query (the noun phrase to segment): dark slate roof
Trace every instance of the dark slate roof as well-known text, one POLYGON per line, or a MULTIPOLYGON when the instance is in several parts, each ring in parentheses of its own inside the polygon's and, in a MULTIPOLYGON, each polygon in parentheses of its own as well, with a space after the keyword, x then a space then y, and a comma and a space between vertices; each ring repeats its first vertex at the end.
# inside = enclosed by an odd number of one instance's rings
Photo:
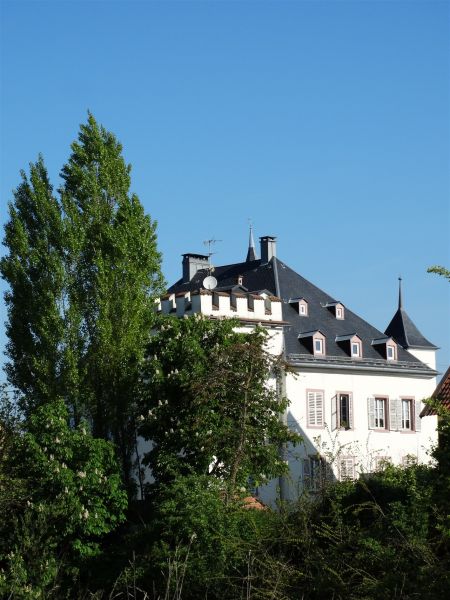
POLYGON ((417 328, 403 308, 399 307, 387 328, 385 332, 388 335, 394 338, 396 342, 406 349, 410 348, 417 349, 436 349, 438 348, 426 339, 417 328))
POLYGON ((256 260, 256 254, 255 249, 253 246, 249 246, 246 259, 246 262, 250 262, 256 260))
MULTIPOLYGON (((289 323, 285 328, 285 347, 287 359, 293 362, 313 362, 317 365, 323 364, 338 363, 356 367, 370 364, 372 368, 385 368, 391 370, 402 368, 425 371, 432 376, 435 372, 399 345, 397 361, 387 361, 372 344, 373 339, 385 338, 385 334, 361 318, 344 305, 345 319, 336 319, 333 310, 325 305, 338 301, 301 276, 277 258, 273 258, 269 263, 263 264, 258 260, 215 267, 213 274, 218 281, 218 288, 222 289, 235 286, 239 275, 243 276, 242 286, 251 291, 266 290, 282 299, 283 303, 282 309, 283 319, 289 323), (326 357, 314 357, 308 347, 299 340, 298 334, 318 330, 326 337, 326 357), (336 342, 336 336, 346 336, 351 334, 357 334, 362 342, 364 356, 360 359, 351 357, 343 344, 336 342), (308 316, 300 316, 295 308, 289 304, 289 300, 302 297, 308 302, 308 316)), ((169 292, 193 291, 202 287, 203 280, 207 274, 206 269, 197 272, 191 281, 184 283, 181 278, 169 288, 169 292)))

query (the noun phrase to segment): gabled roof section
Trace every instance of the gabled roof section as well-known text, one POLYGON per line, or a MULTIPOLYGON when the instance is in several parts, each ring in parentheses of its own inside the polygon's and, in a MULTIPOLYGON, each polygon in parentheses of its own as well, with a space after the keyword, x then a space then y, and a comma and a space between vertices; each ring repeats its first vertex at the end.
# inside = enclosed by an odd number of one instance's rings
MULTIPOLYGON (((432 395, 432 398, 436 399, 442 406, 450 410, 450 367, 449 367, 439 383, 436 388, 432 395)), ((437 410, 429 406, 425 406, 420 415, 420 417, 428 416, 437 414, 437 410)))
MULTIPOLYGON (((307 364, 319 368, 333 368, 338 365, 349 368, 396 371, 415 373, 419 376, 435 376, 436 372, 407 351, 393 332, 384 334, 346 307, 345 320, 336 318, 325 306, 338 301, 291 269, 275 256, 263 265, 260 259, 215 267, 213 274, 218 282, 217 289, 229 289, 236 286, 238 276, 242 276, 242 287, 253 293, 263 290, 282 299, 282 319, 289 324, 284 329, 286 359, 293 364, 307 364), (308 353, 298 336, 312 331, 320 331, 326 338, 327 354, 319 358, 308 353), (372 344, 373 340, 386 339, 386 335, 396 338, 399 343, 396 360, 386 360, 372 344), (349 356, 344 344, 339 342, 340 336, 348 336, 351 331, 361 339, 363 358, 353 359, 349 356), (308 315, 300 315, 294 306, 288 303, 300 298, 304 299, 308 304, 308 315)), ((189 282, 183 282, 181 278, 167 290, 171 293, 199 290, 207 273, 204 269, 197 272, 189 282)), ((412 331, 412 327, 407 327, 408 332, 412 331)), ((414 341, 418 343, 415 335, 414 341)))
POLYGON ((402 279, 399 277, 399 296, 398 309, 385 331, 385 334, 394 338, 396 342, 406 349, 410 348, 415 349, 427 349, 434 350, 438 349, 435 345, 428 341, 417 328, 403 308, 402 292, 401 283, 402 279))
MULTIPOLYGON (((237 282, 238 277, 242 274, 242 286, 251 291, 267 289, 274 295, 276 295, 273 267, 271 262, 261 265, 261 260, 259 259, 254 261, 237 263, 228 265, 216 266, 212 274, 217 279, 219 288, 233 287, 237 282)), ((198 271, 190 281, 183 283, 183 278, 180 279, 168 289, 168 292, 191 291, 201 288, 203 280, 208 274, 206 268, 198 271)))

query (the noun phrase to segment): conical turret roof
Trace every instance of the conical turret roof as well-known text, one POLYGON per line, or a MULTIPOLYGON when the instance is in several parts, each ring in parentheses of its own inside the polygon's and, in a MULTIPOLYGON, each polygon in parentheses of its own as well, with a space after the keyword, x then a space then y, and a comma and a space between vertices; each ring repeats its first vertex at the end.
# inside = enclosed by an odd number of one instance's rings
POLYGON ((255 245, 253 235, 253 230, 252 225, 250 225, 249 240, 249 245, 246 260, 246 262, 248 262, 257 260, 257 257, 255 249, 255 245))
POLYGON ((418 329, 406 312, 403 307, 401 282, 401 278, 399 278, 399 301, 398 308, 391 321, 385 331, 385 334, 393 338, 405 349, 411 348, 424 349, 438 349, 435 345, 428 341, 418 329))

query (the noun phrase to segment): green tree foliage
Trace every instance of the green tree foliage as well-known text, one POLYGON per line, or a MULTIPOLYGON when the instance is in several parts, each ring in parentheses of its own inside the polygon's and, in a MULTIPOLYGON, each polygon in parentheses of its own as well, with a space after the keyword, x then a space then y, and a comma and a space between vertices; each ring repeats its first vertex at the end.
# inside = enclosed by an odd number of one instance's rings
POLYGON ((152 321, 154 300, 162 291, 161 258, 156 246, 156 224, 145 214, 137 196, 130 192, 130 165, 125 164, 120 143, 89 114, 87 123, 81 126, 78 140, 72 144, 72 152, 61 173, 63 181, 58 198, 54 197, 42 159, 30 167, 30 179, 24 174, 10 206, 10 220, 6 226, 5 242, 9 253, 1 260, 1 272, 10 289, 6 295, 8 310, 8 381, 21 392, 21 403, 27 415, 36 407, 60 397, 65 398, 76 424, 83 415, 89 418, 96 436, 114 439, 119 450, 124 475, 128 477, 131 467, 130 457, 135 443, 134 411, 139 373, 152 321))
POLYGON ((124 511, 127 505, 127 498, 122 486, 113 446, 109 442, 91 437, 84 422, 74 429, 69 424, 69 414, 64 402, 60 400, 40 406, 8 444, 6 460, 2 464, 2 475, 20 489, 20 493, 9 504, 7 518, 2 518, 0 524, 0 564, 2 571, 0 578, 0 589, 3 593, 13 590, 19 596, 27 586, 36 591, 36 597, 46 597, 47 586, 54 586, 56 580, 75 567, 82 559, 98 552, 99 542, 104 535, 117 527, 125 518, 124 511))
POLYGON ((445 278, 449 281, 450 281, 450 270, 444 267, 440 266, 432 266, 427 269, 427 272, 437 274, 445 278))
POLYGON ((148 345, 148 359, 144 373, 142 416, 143 422, 141 430, 144 436, 154 444, 146 459, 158 481, 168 481, 181 474, 214 475, 228 484, 231 494, 239 487, 246 488, 250 476, 256 484, 284 473, 287 465, 279 459, 279 445, 288 442, 296 443, 300 438, 280 422, 280 416, 289 404, 286 398, 279 398, 275 386, 267 385, 268 376, 276 377, 281 367, 265 349, 267 334, 262 328, 249 333, 235 332, 236 322, 229 320, 213 320, 197 315, 186 319, 162 317, 148 345))
POLYGON ((163 281, 160 269, 160 255, 156 249, 156 226, 144 212, 137 196, 129 193, 131 166, 126 164, 121 154, 122 148, 113 135, 98 125, 91 114, 87 124, 81 126, 78 142, 72 143, 72 153, 61 174, 65 183, 61 190, 69 252, 67 297, 72 310, 68 318, 69 341, 65 355, 69 387, 77 389, 82 398, 81 405, 88 407, 93 423, 95 436, 107 437, 111 432, 120 449, 125 474, 130 468, 128 462, 134 442, 134 407, 139 372, 154 313, 154 298, 161 293, 163 281))
POLYGON ((140 550, 132 567, 125 570, 120 579, 122 584, 127 583, 137 576, 139 589, 155 590, 154 597, 193 599, 204 598, 222 600, 240 598, 247 573, 249 556, 265 553, 270 545, 270 538, 274 533, 272 512, 248 510, 239 500, 225 502, 222 482, 207 475, 188 475, 179 477, 171 483, 159 486, 152 520, 146 529, 135 536, 134 543, 140 550))
POLYGON ((22 182, 14 193, 14 201, 9 204, 10 219, 5 228, 5 244, 10 252, 0 260, 1 274, 11 288, 4 294, 9 317, 5 327, 8 338, 6 349, 9 360, 6 366, 7 379, 21 394, 24 408, 28 411, 56 397, 60 390, 59 374, 61 363, 61 344, 63 339, 64 319, 61 306, 64 282, 63 251, 63 228, 61 208, 53 192, 43 160, 41 156, 35 164, 30 164, 30 177, 21 172, 22 182))

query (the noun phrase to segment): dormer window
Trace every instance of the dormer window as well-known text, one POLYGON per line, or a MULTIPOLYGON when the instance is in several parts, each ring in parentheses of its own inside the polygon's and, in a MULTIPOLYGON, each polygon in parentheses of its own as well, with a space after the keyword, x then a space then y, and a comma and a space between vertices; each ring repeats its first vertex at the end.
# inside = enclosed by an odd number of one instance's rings
POLYGON ((386 355, 387 360, 396 360, 396 349, 395 345, 391 344, 387 344, 386 348, 386 352, 387 356, 386 355))
POLYGON ((289 304, 297 311, 299 315, 303 317, 307 317, 308 315, 308 303, 304 298, 300 297, 298 298, 293 298, 289 300, 289 304))
POLYGON ((372 345, 381 355, 385 359, 389 361, 393 361, 397 360, 398 351, 397 344, 391 337, 385 337, 372 340, 372 345))
POLYGON ((308 303, 303 299, 299 301, 299 315, 302 316, 308 316, 308 303))
POLYGON ((360 357, 361 355, 361 346, 360 342, 352 342, 351 345, 351 356, 354 357, 360 357))
POLYGON ((340 302, 329 302, 325 304, 325 307, 333 313, 336 319, 343 320, 345 319, 345 312, 344 305, 340 302))
POLYGON ((363 350, 362 341, 360 337, 355 333, 351 334, 336 336, 335 340, 339 347, 343 349, 347 355, 353 358, 362 358, 363 354, 363 350))
POLYGON ((299 334, 298 338, 301 343, 315 356, 321 357, 326 355, 326 340, 324 335, 318 330, 312 330, 314 331, 304 332, 299 334))

